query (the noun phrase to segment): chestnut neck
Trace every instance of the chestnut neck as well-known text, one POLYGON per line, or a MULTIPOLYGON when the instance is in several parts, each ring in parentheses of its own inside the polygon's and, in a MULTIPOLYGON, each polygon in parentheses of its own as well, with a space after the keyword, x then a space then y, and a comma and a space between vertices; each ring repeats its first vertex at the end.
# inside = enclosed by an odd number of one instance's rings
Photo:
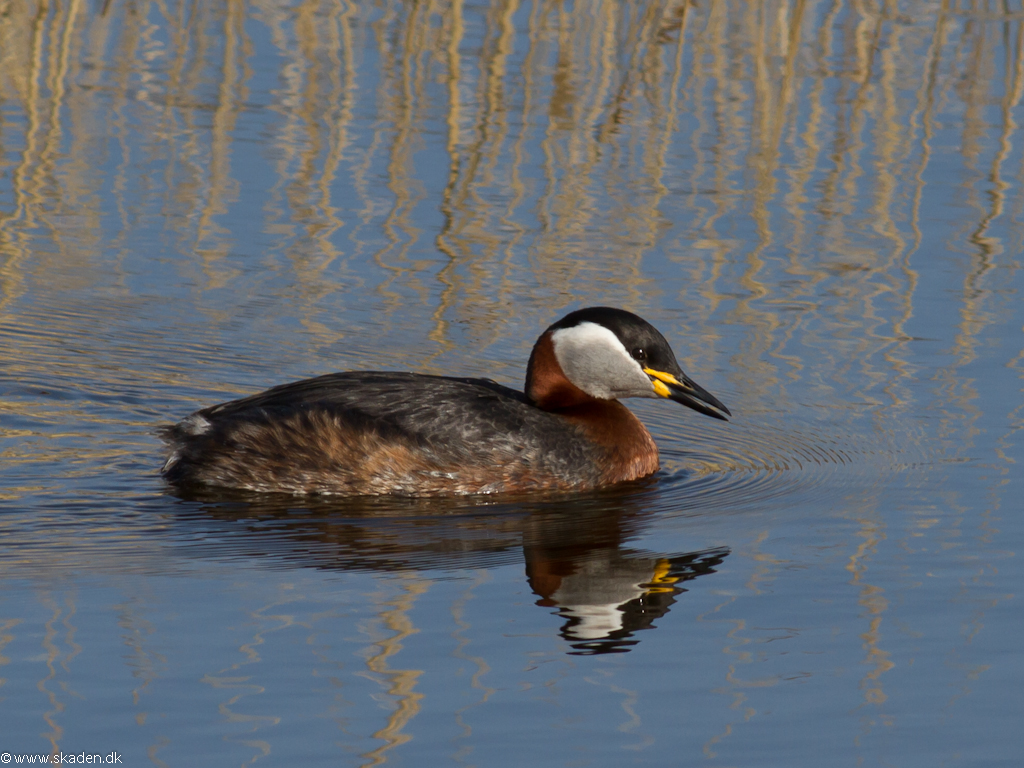
POLYGON ((646 476, 657 470, 659 465, 657 448, 647 429, 634 414, 617 400, 604 400, 591 396, 568 380, 555 356, 551 333, 547 331, 538 341, 531 354, 527 373, 525 391, 527 398, 540 409, 556 413, 576 425, 594 445, 600 446, 605 452, 605 459, 601 468, 603 485, 646 476))
POLYGON ((533 348, 528 364, 525 388, 525 394, 530 401, 542 410, 556 411, 590 402, 598 402, 598 400, 585 392, 570 381, 565 375, 555 355, 551 331, 543 334, 533 348))

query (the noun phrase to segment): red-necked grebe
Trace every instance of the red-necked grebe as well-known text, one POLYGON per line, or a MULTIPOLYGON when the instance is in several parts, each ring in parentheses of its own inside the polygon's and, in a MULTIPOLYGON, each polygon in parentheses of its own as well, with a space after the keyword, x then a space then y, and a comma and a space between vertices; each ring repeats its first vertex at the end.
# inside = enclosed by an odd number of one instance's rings
POLYGON ((574 311, 545 330, 530 355, 524 394, 489 380, 387 372, 348 372, 331 374, 279 386, 258 394, 200 410, 162 432, 172 451, 161 471, 171 483, 293 493, 439 495, 478 494, 549 489, 586 490, 644 477, 659 469, 658 449, 645 426, 617 400, 624 397, 667 398, 724 421, 730 410, 684 374, 664 336, 642 318, 621 309, 596 307, 574 311))

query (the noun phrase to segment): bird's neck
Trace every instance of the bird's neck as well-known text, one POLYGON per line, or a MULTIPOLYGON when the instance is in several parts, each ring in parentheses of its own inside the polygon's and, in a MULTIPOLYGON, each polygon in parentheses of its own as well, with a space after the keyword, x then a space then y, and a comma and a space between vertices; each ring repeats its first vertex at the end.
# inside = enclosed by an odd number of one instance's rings
POLYGON ((648 430, 634 414, 617 400, 602 400, 588 394, 568 380, 557 360, 550 332, 541 336, 531 354, 527 374, 525 392, 530 401, 539 408, 559 415, 580 428, 590 442, 604 449, 606 459, 602 464, 602 484, 608 484, 632 480, 652 474, 659 468, 658 450, 648 430))
POLYGON ((556 357, 550 331, 542 335, 533 348, 528 364, 525 388, 525 394, 532 403, 543 410, 556 411, 590 402, 600 402, 571 382, 566 376, 556 357))

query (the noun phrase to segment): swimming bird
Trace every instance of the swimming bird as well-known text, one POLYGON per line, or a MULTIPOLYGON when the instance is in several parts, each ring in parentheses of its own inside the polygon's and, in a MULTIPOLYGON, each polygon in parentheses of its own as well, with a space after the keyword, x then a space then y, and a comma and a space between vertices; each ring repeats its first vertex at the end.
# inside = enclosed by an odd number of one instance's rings
POLYGON ((640 317, 621 308, 594 307, 573 311, 542 332, 529 357, 524 393, 487 379, 446 377, 396 372, 341 372, 281 385, 251 396, 202 409, 161 432, 171 451, 161 471, 174 484, 224 487, 269 492, 363 495, 399 494, 412 496, 486 494, 535 490, 587 490, 646 477, 659 469, 658 449, 645 425, 618 400, 627 397, 666 398, 723 421, 732 414, 722 403, 684 374, 663 334, 640 317))

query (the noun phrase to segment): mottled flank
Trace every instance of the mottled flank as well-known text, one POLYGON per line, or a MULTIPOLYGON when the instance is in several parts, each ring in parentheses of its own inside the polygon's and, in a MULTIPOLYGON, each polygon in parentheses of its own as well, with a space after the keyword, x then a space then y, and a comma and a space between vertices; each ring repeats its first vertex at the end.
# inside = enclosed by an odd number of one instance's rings
POLYGON ((163 433, 173 450, 163 472, 171 482, 297 493, 442 495, 486 493, 535 489, 588 489, 608 482, 602 469, 612 458, 607 449, 589 441, 586 421, 545 412, 527 403, 522 394, 488 380, 446 378, 400 373, 350 373, 333 374, 277 387, 266 392, 199 411, 163 433))

